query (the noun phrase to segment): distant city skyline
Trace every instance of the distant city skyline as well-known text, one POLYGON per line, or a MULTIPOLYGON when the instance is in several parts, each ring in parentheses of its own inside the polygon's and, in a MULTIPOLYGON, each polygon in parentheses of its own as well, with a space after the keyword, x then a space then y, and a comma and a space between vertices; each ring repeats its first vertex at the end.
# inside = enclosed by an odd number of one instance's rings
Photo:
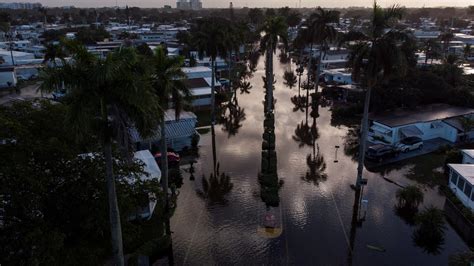
MULTIPOLYGON (((314 7, 319 6, 332 8, 337 7, 354 7, 369 6, 374 2, 371 0, 321 0, 317 1, 313 0, 260 0, 256 1, 246 0, 233 0, 229 1, 217 0, 202 0, 203 4, 203 8, 227 8, 232 1, 235 8, 248 7, 270 7, 274 8, 288 6, 293 8, 298 7, 301 1, 301 7, 314 7)), ((21 3, 28 2, 38 2, 46 6, 52 7, 65 6, 88 7, 105 7, 120 6, 157 7, 162 7, 166 5, 176 6, 176 0, 91 0, 13 0, 8 2, 17 2, 21 3)), ((399 4, 408 7, 443 7, 448 6, 465 7, 469 5, 474 5, 474 1, 470 0, 401 0, 397 1, 391 0, 379 0, 378 3, 382 6, 389 6, 395 4, 399 4)))

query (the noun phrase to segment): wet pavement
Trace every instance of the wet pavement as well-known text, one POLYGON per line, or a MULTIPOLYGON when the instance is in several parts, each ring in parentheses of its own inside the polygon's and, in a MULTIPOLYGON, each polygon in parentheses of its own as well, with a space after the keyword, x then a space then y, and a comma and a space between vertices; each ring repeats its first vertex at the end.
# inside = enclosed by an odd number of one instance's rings
MULTIPOLYGON (((249 93, 238 94, 238 115, 228 119, 229 123, 215 125, 216 156, 220 172, 225 177, 210 184, 202 180, 204 175, 208 181, 213 168, 212 135, 210 131, 201 134, 199 154, 193 167, 195 171, 191 177, 189 165, 183 167, 184 184, 181 188, 176 211, 171 220, 174 261, 176 265, 396 265, 446 265, 450 254, 468 250, 466 245, 448 224, 440 254, 430 254, 414 244, 412 238, 414 227, 398 216, 394 211, 396 203, 395 193, 399 187, 417 183, 410 175, 415 167, 410 160, 399 166, 374 172, 364 171, 369 184, 363 189, 361 208, 354 208, 355 191, 349 186, 355 182, 357 164, 352 154, 354 142, 350 138, 352 128, 333 122, 329 106, 319 108, 319 116, 316 120, 309 116, 307 123, 305 110, 295 110, 291 98, 299 93, 297 88, 290 89, 284 85, 283 74, 290 66, 281 64, 275 55, 274 68, 276 80, 274 95, 275 99, 275 126, 278 175, 283 184, 279 191, 279 207, 267 208, 260 196, 261 187, 258 180, 262 160, 263 107, 264 91, 263 86, 264 64, 262 56, 250 81, 252 87, 249 93), (275 219, 279 232, 268 232, 265 227, 265 219, 275 219), (317 129, 318 137, 313 145, 307 138, 313 124, 317 129)), ((439 208, 443 208, 444 198, 433 185, 421 184, 425 199, 423 206, 433 205, 439 208)))

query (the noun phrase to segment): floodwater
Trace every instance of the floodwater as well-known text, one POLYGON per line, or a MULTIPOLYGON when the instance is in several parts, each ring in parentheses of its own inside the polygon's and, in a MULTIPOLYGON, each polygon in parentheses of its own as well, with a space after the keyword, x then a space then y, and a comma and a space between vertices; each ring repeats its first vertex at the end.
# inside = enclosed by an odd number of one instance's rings
MULTIPOLYGON (((216 156, 220 171, 228 176, 232 185, 213 193, 203 189, 202 176, 210 177, 213 161, 211 132, 201 134, 199 155, 194 166, 194 180, 190 180, 189 166, 183 166, 184 183, 180 190, 177 208, 171 222, 174 264, 179 265, 227 265, 231 264, 264 265, 446 265, 450 254, 468 250, 467 246, 449 224, 439 254, 430 254, 413 244, 412 235, 414 228, 394 213, 398 186, 383 179, 379 173, 364 172, 369 184, 364 187, 361 206, 353 217, 355 193, 349 186, 355 182, 357 163, 343 151, 349 128, 343 125, 331 126, 331 112, 329 107, 320 107, 316 122, 319 135, 316 142, 326 166, 322 174, 314 178, 306 178, 309 171, 307 156, 319 152, 311 146, 301 143, 295 135, 295 129, 305 121, 305 111, 293 111, 294 106, 290 98, 299 93, 297 88, 290 89, 284 85, 283 74, 290 66, 279 63, 278 56, 274 56, 275 90, 275 127, 278 177, 284 182, 279 191, 279 207, 267 209, 260 197, 260 187, 258 176, 261 167, 263 122, 263 94, 264 57, 262 56, 250 81, 253 87, 248 94, 238 94, 238 104, 245 114, 237 131, 230 135, 221 123, 215 126, 216 156), (269 212, 273 215, 279 228, 274 234, 266 234, 262 224, 269 212)), ((439 195, 437 189, 423 184, 425 199, 422 207, 432 205, 442 209, 445 198, 439 195)), ((413 180, 405 177, 410 171, 411 165, 386 172, 386 177, 401 185, 415 184, 413 180)), ((313 119, 309 117, 309 126, 313 124, 313 119)))

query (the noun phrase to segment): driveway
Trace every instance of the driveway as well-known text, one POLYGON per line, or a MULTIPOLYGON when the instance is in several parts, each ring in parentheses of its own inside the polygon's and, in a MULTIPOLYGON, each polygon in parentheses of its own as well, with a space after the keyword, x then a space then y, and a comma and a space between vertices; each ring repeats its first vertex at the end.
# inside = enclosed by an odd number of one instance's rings
MULTIPOLYGON (((410 151, 406 153, 400 153, 398 157, 387 159, 379 163, 371 162, 366 160, 366 166, 371 167, 381 166, 384 165, 401 161, 415 157, 431 153, 437 151, 440 147, 448 145, 448 146, 452 146, 455 144, 453 143, 441 138, 437 138, 429 140, 423 140, 423 148, 421 149, 410 151)), ((368 146, 373 145, 372 143, 368 143, 368 146)))

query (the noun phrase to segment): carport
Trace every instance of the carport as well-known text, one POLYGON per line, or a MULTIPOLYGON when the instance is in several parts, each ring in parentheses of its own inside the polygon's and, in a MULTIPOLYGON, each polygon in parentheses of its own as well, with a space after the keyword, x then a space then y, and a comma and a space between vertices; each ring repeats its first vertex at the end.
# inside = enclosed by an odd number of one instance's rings
POLYGON ((399 134, 400 132, 401 139, 411 137, 422 137, 423 133, 417 126, 413 125, 408 125, 410 126, 403 127, 399 129, 399 134))

